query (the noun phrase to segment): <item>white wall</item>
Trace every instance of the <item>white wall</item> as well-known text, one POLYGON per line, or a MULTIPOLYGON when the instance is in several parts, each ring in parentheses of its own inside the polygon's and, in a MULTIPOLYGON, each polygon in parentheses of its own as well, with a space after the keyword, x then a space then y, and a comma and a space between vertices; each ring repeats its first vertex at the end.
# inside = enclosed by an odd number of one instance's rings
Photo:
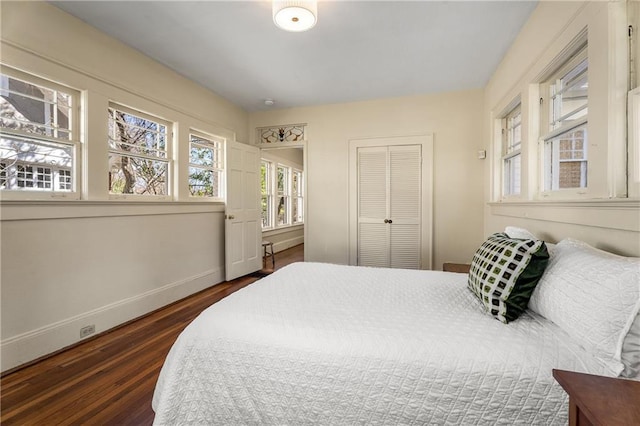
POLYGON ((305 260, 349 264, 349 182, 348 178, 349 156, 349 140, 368 138, 426 134, 434 134, 433 238, 434 242, 433 269, 440 269, 444 261, 469 262, 476 248, 482 242, 483 204, 482 160, 477 159, 477 150, 481 148, 482 89, 459 92, 280 110, 250 114, 250 128, 300 123, 307 123, 307 210, 305 252, 305 260))
POLYGON ((173 195, 174 202, 134 202, 109 200, 107 185, 106 111, 109 101, 115 101, 177 123, 175 157, 177 173, 186 176, 188 156, 188 128, 194 128, 235 140, 248 141, 248 115, 240 108, 52 6, 43 2, 1 2, 2 63, 81 91, 87 118, 83 125, 83 153, 89 166, 83 182, 83 200, 67 202, 57 201, 39 202, 1 201, 1 331, 3 371, 79 341, 79 328, 92 324, 101 332, 221 281, 224 276, 224 204, 190 201, 186 187, 180 187, 173 195))
POLYGON ((484 168, 485 211, 484 235, 503 230, 508 224, 524 227, 551 241, 557 241, 567 237, 581 239, 595 246, 625 255, 640 256, 640 204, 637 199, 626 198, 626 77, 628 72, 626 39, 627 21, 624 1, 614 2, 540 2, 488 83, 484 95, 483 142, 489 152, 489 159, 484 168), (548 67, 567 45, 584 27, 588 27, 589 83, 589 165, 595 179, 590 178, 588 191, 579 198, 571 200, 556 199, 546 200, 538 196, 537 125, 535 112, 538 99, 535 89, 541 75, 549 71, 548 67), (523 193, 520 199, 500 200, 498 187, 500 182, 494 177, 500 166, 500 151, 494 143, 492 123, 512 100, 519 95, 523 98, 523 193))

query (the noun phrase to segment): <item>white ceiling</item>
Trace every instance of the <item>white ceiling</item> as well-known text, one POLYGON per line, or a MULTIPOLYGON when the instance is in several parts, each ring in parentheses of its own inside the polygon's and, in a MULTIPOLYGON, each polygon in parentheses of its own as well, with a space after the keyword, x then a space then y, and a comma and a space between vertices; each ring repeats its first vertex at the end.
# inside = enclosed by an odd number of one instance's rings
POLYGON ((249 111, 345 102, 399 96, 481 88, 485 85, 513 40, 537 3, 532 1, 320 1, 318 5, 318 23, 313 29, 302 33, 287 33, 273 25, 270 0, 254 1, 56 1, 52 3, 93 26, 131 46, 249 111), (264 104, 266 98, 275 99, 275 105, 269 107, 264 104))

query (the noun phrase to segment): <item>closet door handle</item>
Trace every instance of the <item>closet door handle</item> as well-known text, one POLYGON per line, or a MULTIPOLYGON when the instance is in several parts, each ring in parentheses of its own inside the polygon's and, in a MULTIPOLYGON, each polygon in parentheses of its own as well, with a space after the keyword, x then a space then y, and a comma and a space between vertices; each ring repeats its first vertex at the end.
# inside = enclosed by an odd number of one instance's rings
POLYGON ((384 223, 387 223, 391 224, 392 222, 392 220, 390 219, 384 219, 384 223))

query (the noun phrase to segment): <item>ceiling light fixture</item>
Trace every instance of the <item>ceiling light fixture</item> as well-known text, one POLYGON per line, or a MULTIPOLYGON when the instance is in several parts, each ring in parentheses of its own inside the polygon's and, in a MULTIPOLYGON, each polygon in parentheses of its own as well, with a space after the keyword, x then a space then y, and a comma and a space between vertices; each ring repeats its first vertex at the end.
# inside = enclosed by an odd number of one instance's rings
POLYGON ((274 23, 280 28, 287 31, 296 32, 302 32, 314 27, 317 21, 317 0, 301 0, 297 1, 283 0, 273 0, 272 6, 274 23))

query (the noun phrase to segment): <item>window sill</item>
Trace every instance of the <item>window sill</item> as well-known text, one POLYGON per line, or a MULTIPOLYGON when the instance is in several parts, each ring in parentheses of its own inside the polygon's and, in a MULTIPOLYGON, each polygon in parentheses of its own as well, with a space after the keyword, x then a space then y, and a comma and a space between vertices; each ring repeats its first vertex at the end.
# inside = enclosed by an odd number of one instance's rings
POLYGON ((1 221, 22 220, 57 219, 101 217, 160 215, 206 213, 225 213, 225 203, 179 202, 129 201, 125 202, 112 200, 104 201, 25 201, 4 200, 0 202, 1 221))
POLYGON ((580 225, 640 232, 640 222, 639 218, 640 204, 640 199, 602 199, 604 200, 546 201, 515 201, 493 202, 488 204, 493 215, 523 218, 580 225))
POLYGON ((285 227, 281 227, 269 229, 265 230, 262 232, 263 236, 268 236, 277 235, 289 232, 291 232, 303 229, 304 225, 304 223, 301 224, 291 225, 285 227))

